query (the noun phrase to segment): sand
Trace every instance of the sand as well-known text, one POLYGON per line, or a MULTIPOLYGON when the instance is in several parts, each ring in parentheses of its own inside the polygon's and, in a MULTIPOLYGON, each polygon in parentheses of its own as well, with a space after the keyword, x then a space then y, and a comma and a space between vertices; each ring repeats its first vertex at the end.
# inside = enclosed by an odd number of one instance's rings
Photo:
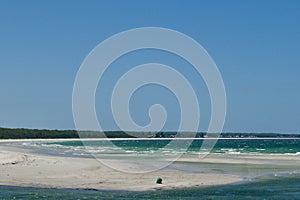
POLYGON ((8 146, 0 145, 0 185, 21 186, 29 186, 47 188, 65 188, 84 189, 107 190, 145 191, 167 189, 190 187, 205 186, 233 183, 242 180, 242 177, 232 175, 196 173, 186 172, 180 170, 170 169, 163 169, 158 171, 147 173, 127 173, 118 171, 110 168, 104 165, 95 159, 89 158, 63 157, 38 154, 32 153, 25 149, 8 146), (163 180, 163 184, 155 184, 156 180, 160 176, 163 180))

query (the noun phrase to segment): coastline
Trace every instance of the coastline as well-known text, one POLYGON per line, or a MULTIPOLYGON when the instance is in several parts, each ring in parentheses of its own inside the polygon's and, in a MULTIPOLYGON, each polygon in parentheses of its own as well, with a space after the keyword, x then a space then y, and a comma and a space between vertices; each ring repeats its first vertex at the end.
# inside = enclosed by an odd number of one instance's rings
POLYGON ((173 169, 164 169, 153 172, 138 174, 120 172, 110 168, 102 164, 98 161, 90 158, 64 157, 31 153, 28 149, 19 148, 8 146, 0 146, 0 185, 46 188, 60 188, 94 190, 112 190, 135 191, 143 191, 169 189, 193 187, 221 185, 242 181, 244 178, 233 175, 215 174, 213 173, 207 174, 187 172, 173 169), (157 177, 163 177, 163 184, 156 184, 155 182, 157 177))
MULTIPOLYGON (((300 155, 210 155, 203 159, 196 157, 184 156, 175 162, 174 166, 163 169, 158 171, 140 174, 134 173, 119 172, 106 166, 93 158, 69 157, 34 153, 31 149, 11 146, 12 140, 1 141, 0 146, 0 185, 5 186, 15 186, 45 188, 74 189, 112 191, 142 191, 165 190, 203 187, 225 185, 243 182, 250 179, 248 177, 258 177, 282 171, 297 171, 300 161, 300 155), (182 170, 181 166, 190 166, 200 168, 207 166, 213 168, 203 172, 187 170, 182 170), (163 184, 156 184, 155 182, 157 177, 163 177, 163 184), (236 169, 242 171, 237 173, 236 169), (267 170, 258 171, 265 168, 267 170), (222 173, 220 169, 225 170, 222 173), (274 171, 269 170, 274 168, 274 171), (245 169, 248 174, 245 174, 245 169)), ((72 141, 75 139, 43 139, 17 140, 17 142, 38 141, 72 141)))

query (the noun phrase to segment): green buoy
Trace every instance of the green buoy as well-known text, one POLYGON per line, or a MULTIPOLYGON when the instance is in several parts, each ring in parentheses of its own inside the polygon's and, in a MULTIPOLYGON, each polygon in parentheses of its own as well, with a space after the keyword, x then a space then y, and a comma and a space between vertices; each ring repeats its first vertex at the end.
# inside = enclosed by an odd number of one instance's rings
POLYGON ((160 178, 157 178, 156 183, 158 184, 162 184, 162 178, 158 177, 160 178))

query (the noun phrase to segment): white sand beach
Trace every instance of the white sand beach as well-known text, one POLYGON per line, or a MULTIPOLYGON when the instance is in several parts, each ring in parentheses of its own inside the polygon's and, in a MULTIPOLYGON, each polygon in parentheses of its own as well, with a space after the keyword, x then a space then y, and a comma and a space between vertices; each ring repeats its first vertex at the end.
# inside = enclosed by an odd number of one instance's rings
POLYGON ((178 170, 165 169, 149 173, 143 173, 139 174, 120 172, 105 166, 95 159, 87 158, 64 157, 35 154, 29 152, 25 149, 6 146, 0 146, 0 185, 23 186, 28 186, 48 188, 73 188, 86 189, 109 190, 117 190, 140 191, 166 189, 201 186, 226 184, 241 181, 242 177, 228 175, 216 174, 206 174, 186 172, 178 170), (163 184, 156 184, 156 177, 161 177, 163 180, 163 184))
MULTIPOLYGON (((48 188, 69 188, 84 189, 107 190, 118 190, 141 191, 167 189, 219 185, 233 183, 241 181, 245 178, 236 174, 208 173, 191 172, 169 168, 147 173, 128 173, 117 171, 106 166, 94 159, 90 158, 68 157, 56 156, 33 153, 27 149, 0 144, 0 185, 23 186, 28 186, 48 188), (160 176, 163 180, 163 184, 155 184, 156 180, 160 176)), ((240 155, 212 156, 211 155, 203 159, 186 157, 181 158, 176 162, 200 163, 235 164, 250 164, 261 165, 273 163, 283 165, 291 163, 297 165, 300 163, 300 156, 290 155, 281 156, 279 155, 261 155, 242 156, 240 155)))

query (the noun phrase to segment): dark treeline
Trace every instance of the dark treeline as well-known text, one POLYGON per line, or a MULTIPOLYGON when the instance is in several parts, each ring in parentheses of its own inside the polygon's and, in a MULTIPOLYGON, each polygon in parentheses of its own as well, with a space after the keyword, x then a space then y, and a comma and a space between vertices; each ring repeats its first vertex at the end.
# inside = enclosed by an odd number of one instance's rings
MULTIPOLYGON (((125 132, 119 131, 98 132, 94 131, 82 131, 78 132, 75 130, 49 130, 45 129, 41 130, 37 129, 28 129, 20 128, 16 129, 8 128, 0 128, 0 139, 35 139, 40 138, 38 139, 46 138, 44 139, 67 138, 106 138, 104 137, 113 138, 131 138, 135 137, 154 138, 172 138, 177 137, 190 138, 195 138, 218 137, 214 134, 209 134, 202 132, 196 133, 196 134, 188 132, 183 132, 179 133, 175 132, 162 132, 154 133, 156 132, 141 133, 133 132, 126 134, 125 132)), ((281 138, 300 138, 300 134, 290 134, 268 133, 223 133, 219 136, 222 138, 266 138, 270 137, 281 138)))
POLYGON ((45 129, 41 130, 37 129, 27 129, 19 128, 21 129, 0 128, 0 139, 35 139, 39 138, 39 139, 43 138, 47 139, 64 138, 103 138, 107 137, 112 138, 127 138, 132 137, 124 132, 118 131, 111 131, 103 133, 104 132, 88 131, 82 131, 78 132, 75 130, 49 130, 45 129))

